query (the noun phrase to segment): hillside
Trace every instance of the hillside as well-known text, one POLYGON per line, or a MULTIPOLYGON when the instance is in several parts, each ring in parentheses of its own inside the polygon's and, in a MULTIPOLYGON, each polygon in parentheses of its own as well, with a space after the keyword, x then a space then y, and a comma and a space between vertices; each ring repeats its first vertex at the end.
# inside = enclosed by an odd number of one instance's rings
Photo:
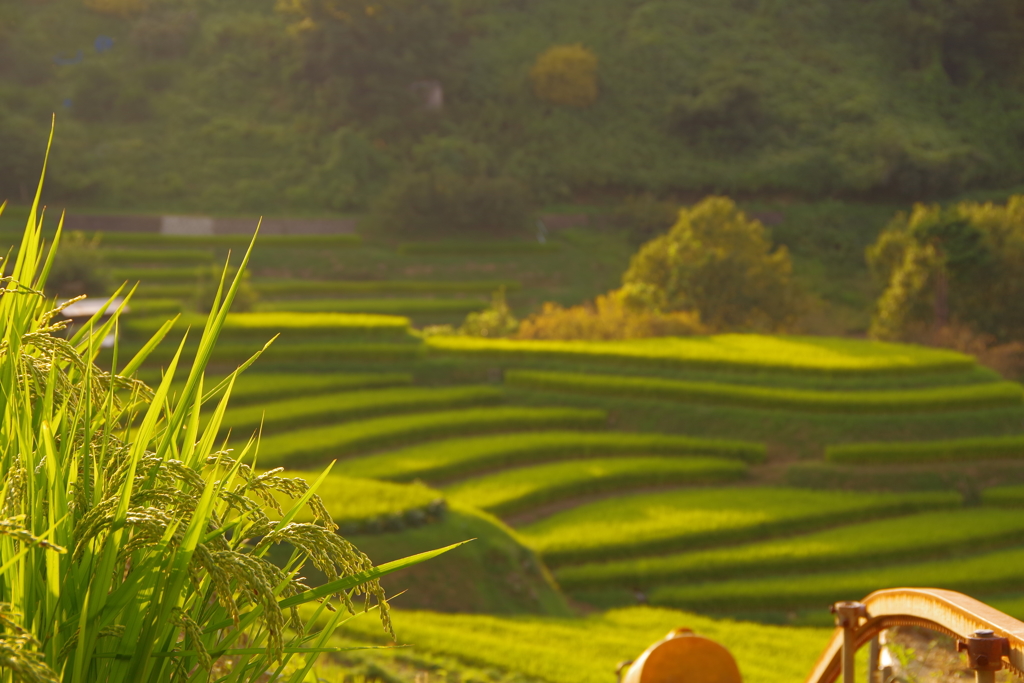
MULTIPOLYGON (((81 0, 53 0, 30 4, 1 0, 0 5, 0 148, 8 162, 0 172, 0 195, 22 200, 33 185, 50 114, 57 110, 58 131, 51 186, 65 202, 127 210, 328 214, 363 210, 417 141, 429 135, 456 136, 487 146, 499 171, 526 182, 542 202, 587 201, 645 191, 687 197, 715 190, 739 195, 907 199, 947 196, 975 187, 1008 188, 1024 179, 1020 148, 1024 89, 1021 85, 1020 7, 1014 2, 908 4, 892 0, 846 3, 812 0, 794 6, 761 0, 706 3, 693 0, 434 0, 421 6, 435 24, 393 27, 390 39, 373 40, 373 25, 365 29, 359 63, 322 57, 342 49, 321 36, 319 53, 291 29, 301 18, 275 10, 274 0, 154 0, 148 3, 93 0, 88 10, 81 0), (540 102, 530 90, 528 72, 537 56, 552 45, 582 43, 598 56, 598 100, 585 109, 540 102), (439 80, 445 92, 443 112, 420 112, 408 88, 423 79, 439 80)), ((381 12, 402 10, 404 0, 377 3, 381 12)))

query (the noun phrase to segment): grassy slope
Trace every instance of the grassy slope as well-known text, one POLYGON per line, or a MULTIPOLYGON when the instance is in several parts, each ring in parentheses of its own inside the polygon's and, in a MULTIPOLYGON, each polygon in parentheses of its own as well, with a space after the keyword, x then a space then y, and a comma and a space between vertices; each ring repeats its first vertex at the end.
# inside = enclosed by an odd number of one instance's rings
MULTIPOLYGON (((554 683, 604 683, 610 680, 619 661, 634 659, 645 649, 673 629, 685 626, 724 645, 735 657, 745 681, 749 683, 780 683, 801 680, 811 668, 829 638, 830 629, 783 628, 709 619, 698 615, 657 608, 637 607, 574 619, 527 617, 506 618, 489 616, 447 615, 424 612, 398 612, 395 616, 396 631, 401 642, 413 644, 412 651, 451 656, 464 663, 517 674, 517 679, 548 681, 554 683)), ((370 619, 363 618, 348 622, 345 632, 362 641, 386 642, 370 619)))
POLYGON ((349 539, 377 564, 471 539, 477 539, 437 559, 386 578, 383 582, 390 595, 407 590, 398 603, 405 608, 413 609, 426 607, 435 611, 503 614, 526 613, 556 615, 569 615, 568 608, 545 567, 536 555, 524 545, 516 533, 492 516, 455 503, 442 521, 397 534, 353 535, 349 539))

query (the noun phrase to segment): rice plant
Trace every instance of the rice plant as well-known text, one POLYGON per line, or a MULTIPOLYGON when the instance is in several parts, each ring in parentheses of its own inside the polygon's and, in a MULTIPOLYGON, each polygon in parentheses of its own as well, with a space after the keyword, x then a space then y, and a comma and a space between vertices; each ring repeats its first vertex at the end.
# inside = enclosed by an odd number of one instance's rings
MULTIPOLYGON (((368 558, 335 532, 336 526, 315 491, 326 472, 311 486, 275 471, 256 472, 257 439, 235 449, 216 439, 235 379, 256 357, 251 358, 216 387, 205 385, 204 372, 240 281, 222 279, 213 310, 199 333, 200 341, 180 392, 170 392, 184 349, 184 340, 154 389, 134 378, 137 368, 173 326, 169 322, 127 362, 115 351, 109 372, 94 364, 102 341, 117 328, 120 309, 105 323, 99 315, 68 339, 58 316, 62 308, 41 294, 60 239, 60 227, 49 249, 43 242, 39 186, 20 246, 0 267, 0 651, 0 681, 63 682, 301 681, 327 646, 331 633, 359 604, 376 608, 385 631, 391 629, 388 604, 377 579, 390 571, 428 558, 434 552, 374 568, 368 558), (309 563, 328 576, 328 582, 315 590, 304 584, 301 571, 309 563), (292 549, 281 566, 269 562, 268 550, 282 543, 292 549), (216 395, 216 405, 202 427, 199 409, 216 395), (303 507, 311 511, 312 522, 294 521, 303 507), (305 604, 317 605, 304 620, 296 608, 305 604)), ((248 251, 237 271, 245 270, 248 251)))

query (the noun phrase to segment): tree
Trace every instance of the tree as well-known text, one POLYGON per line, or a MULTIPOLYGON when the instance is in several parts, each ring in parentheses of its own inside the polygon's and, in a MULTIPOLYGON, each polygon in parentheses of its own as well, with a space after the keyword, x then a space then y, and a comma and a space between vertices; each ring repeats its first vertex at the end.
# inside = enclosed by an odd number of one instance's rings
POLYGON ((592 105, 597 99, 598 94, 597 73, 598 58, 593 52, 579 44, 551 47, 539 56, 530 72, 530 79, 536 96, 543 101, 563 106, 584 107, 592 105))
POLYGON ((949 208, 919 205, 909 214, 899 214, 867 251, 868 262, 882 288, 872 325, 872 335, 880 338, 911 340, 952 325, 961 325, 1002 342, 1024 339, 1024 312, 1020 305, 1024 292, 1024 284, 1019 275, 1024 270, 1024 196, 1014 196, 1005 206, 965 202, 949 208))
POLYGON ((793 323, 800 309, 801 294, 792 280, 790 256, 784 246, 773 250, 767 229, 758 221, 749 219, 727 197, 709 197, 690 209, 681 210, 677 221, 669 232, 646 243, 633 258, 623 278, 623 294, 631 306, 659 311, 688 311, 698 314, 701 321, 711 330, 784 330, 793 323))
POLYGON ((359 100, 355 104, 363 110, 373 112, 398 106, 411 106, 413 98, 409 87, 418 81, 435 80, 445 83, 453 74, 461 42, 458 35, 458 16, 449 0, 279 0, 280 9, 301 19, 295 26, 306 42, 311 73, 319 80, 340 76, 351 82, 354 94, 359 100))

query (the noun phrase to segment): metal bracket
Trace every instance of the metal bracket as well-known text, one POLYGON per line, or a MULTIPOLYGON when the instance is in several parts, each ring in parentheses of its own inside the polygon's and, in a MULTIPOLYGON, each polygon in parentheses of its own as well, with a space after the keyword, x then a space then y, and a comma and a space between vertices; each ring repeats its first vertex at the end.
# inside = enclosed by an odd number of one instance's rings
POLYGON ((957 652, 966 652, 969 660, 969 667, 975 671, 978 683, 984 683, 994 680, 994 673, 1003 669, 1002 656, 1010 654, 1010 644, 1008 638, 995 636, 994 631, 987 629, 976 630, 965 642, 957 641, 957 652))

